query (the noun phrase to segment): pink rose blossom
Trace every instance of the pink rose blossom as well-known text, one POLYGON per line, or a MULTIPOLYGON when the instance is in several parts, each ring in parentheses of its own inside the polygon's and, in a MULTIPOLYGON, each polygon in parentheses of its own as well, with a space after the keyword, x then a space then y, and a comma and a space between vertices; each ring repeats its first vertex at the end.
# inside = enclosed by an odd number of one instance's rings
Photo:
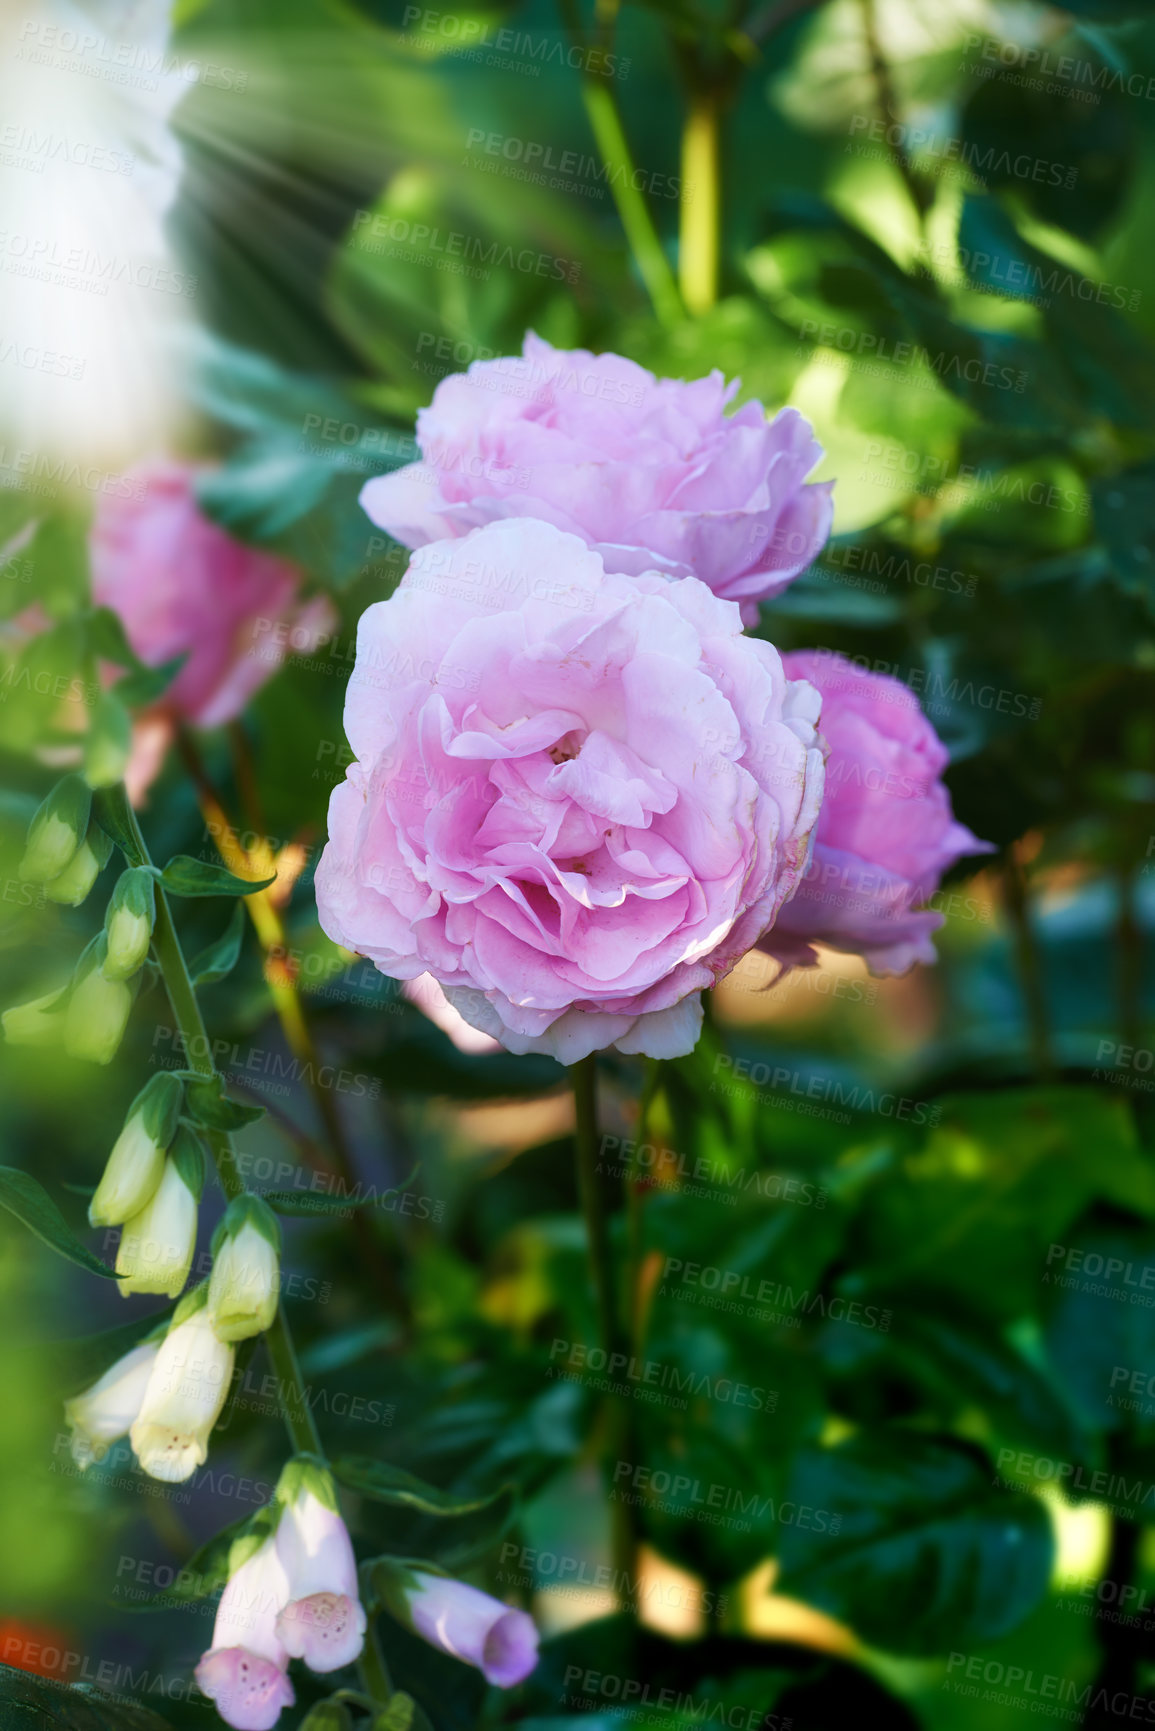
POLYGON ((361 1653, 367 1621, 358 1596, 357 1568, 349 1534, 339 1513, 324 1503, 304 1484, 285 1508, 277 1529, 276 1543, 287 1581, 286 1601, 276 1620, 276 1633, 289 1655, 303 1659, 313 1672, 326 1673, 353 1662, 361 1653))
POLYGON ((812 861, 803 883, 759 946, 787 966, 812 965, 816 959, 812 943, 863 956, 873 974, 902 974, 917 962, 933 963, 937 956, 930 936, 944 921, 941 912, 916 909, 936 891, 943 873, 963 855, 993 850, 953 818, 949 793, 940 778, 949 756, 911 690, 895 678, 864 671, 830 651, 802 651, 782 657, 789 678, 806 680, 822 694, 820 730, 829 746, 825 795, 817 827, 812 861))
POLYGON ((212 1646, 196 1667, 195 1676, 200 1691, 214 1701, 221 1717, 238 1731, 271 1731, 284 1707, 294 1705, 295 1695, 286 1673, 289 1655, 276 1632, 276 1618, 288 1595, 288 1583, 274 1537, 268 1537, 242 1564, 231 1572, 217 1611, 212 1646))
POLYGON ((93 599, 118 613, 133 651, 150 667, 183 656, 187 657, 162 700, 166 710, 203 728, 233 720, 284 658, 290 631, 292 644, 309 647, 332 628, 334 614, 323 596, 301 606, 298 596, 302 573, 283 560, 239 542, 203 515, 195 499, 196 467, 159 460, 127 474, 124 496, 106 495, 98 507, 90 542, 93 599))
POLYGON ((757 622, 757 601, 775 594, 808 565, 827 539, 832 519, 831 483, 803 485, 823 453, 805 417, 784 408, 768 423, 762 404, 750 401, 730 417, 723 411, 739 387, 717 372, 693 382, 662 379, 618 355, 558 350, 529 332, 522 356, 478 362, 439 383, 431 405, 418 413, 418 443, 424 460, 366 483, 361 500, 369 517, 409 548, 462 535, 492 520, 517 516, 542 519, 579 536, 603 558, 606 570, 635 576, 658 568, 669 575, 699 577, 719 596, 741 602, 746 623, 757 622))
POLYGON ((355 760, 330 801, 329 838, 315 881, 320 921, 330 937, 403 981, 430 971, 466 1020, 516 1052, 541 1051, 570 1063, 606 1045, 662 1057, 690 1052, 701 1025, 700 991, 730 969, 774 919, 804 871, 824 784, 816 692, 786 678, 776 650, 743 634, 738 609, 696 580, 606 573, 600 555, 547 523, 518 518, 419 551, 396 594, 363 614, 344 719, 355 760))

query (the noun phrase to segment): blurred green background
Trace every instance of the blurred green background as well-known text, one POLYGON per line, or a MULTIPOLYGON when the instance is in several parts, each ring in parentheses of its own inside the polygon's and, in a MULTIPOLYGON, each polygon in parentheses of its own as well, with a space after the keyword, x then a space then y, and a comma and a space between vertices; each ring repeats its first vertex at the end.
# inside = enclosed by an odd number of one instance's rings
MULTIPOLYGON (((673 1692, 627 1711, 633 1721, 833 1731, 869 1713, 884 1725, 1003 1731, 1045 1718, 1096 1726, 1155 1719, 1155 1132, 1150 960, 1155 896, 1155 18, 1138 0, 1086 0, 1066 8, 939 0, 561 5, 450 13, 391 0, 180 0, 173 48, 223 75, 193 80, 172 117, 184 165, 168 233, 198 289, 185 364, 188 452, 219 457, 202 502, 235 535, 288 553, 341 607, 338 646, 290 663, 258 694, 237 736, 201 738, 204 767, 239 832, 298 849, 286 944, 321 1055, 349 1081, 319 1093, 291 1063, 255 943, 203 1005, 234 1093, 270 1109, 242 1138, 255 1189, 294 1183, 338 1124, 359 1180, 382 1189, 419 1167, 406 1203, 343 1222, 287 1222, 286 1296, 327 1448, 415 1470, 464 1500, 510 1486, 486 1511, 434 1519, 348 1498, 359 1551, 432 1556, 534 1612, 548 1638, 537 1676, 509 1697, 385 1625, 393 1672, 439 1730, 623 1715, 616 1676, 673 1692), (955 812, 999 852, 943 886, 939 967, 883 982, 839 956, 773 990, 752 958, 715 995, 700 1052, 653 1075, 639 1134, 640 1063, 602 1062, 607 1179, 628 1189, 614 1226, 631 1285, 638 1357, 762 1391, 759 1401, 635 1402, 615 1500, 597 1475, 608 1416, 594 1376, 557 1372, 597 1332, 585 1272, 565 1075, 549 1061, 462 1053, 365 963, 350 965, 319 930, 310 887, 331 788, 343 773, 342 703, 357 615, 397 583, 405 558, 357 509, 363 479, 408 459, 415 413, 447 372, 519 348, 527 327, 560 346, 615 350, 673 377, 721 369, 772 409, 789 401, 812 418, 836 487, 835 539, 761 620, 775 644, 830 646, 911 683, 950 749, 955 812), (607 1577, 613 1523, 628 1509, 639 1551, 624 1594, 607 1577)), ((127 1450, 81 1477, 71 1468, 60 1411, 81 1357, 64 1344, 148 1311, 71 1268, 13 1224, 0 1226, 6 1325, 0 1339, 0 1660, 59 1680, 100 1682, 184 1727, 209 1722, 189 1675, 211 1632, 211 1604, 142 1610, 205 1539, 264 1500, 284 1453, 254 1354, 196 1481, 177 1493, 140 1477, 127 1450)), ((99 925, 102 896, 74 911, 40 903, 15 866, 69 720, 21 670, 71 676, 82 662, 88 499, 4 492, 1 926, 7 1004, 49 989, 99 925), (35 598, 54 625, 29 646, 14 621, 35 598)), ((128 1103, 171 1041, 161 990, 142 995, 116 1063, 100 1072, 56 1054, 1 1047, 4 1159, 46 1183, 75 1229, 128 1103)), ((184 765, 173 755, 142 816, 154 855, 217 855, 184 765)), ((189 950, 218 937, 229 910, 209 900, 180 907, 189 950)), ((302 1677, 293 1725, 322 1688, 302 1677)))

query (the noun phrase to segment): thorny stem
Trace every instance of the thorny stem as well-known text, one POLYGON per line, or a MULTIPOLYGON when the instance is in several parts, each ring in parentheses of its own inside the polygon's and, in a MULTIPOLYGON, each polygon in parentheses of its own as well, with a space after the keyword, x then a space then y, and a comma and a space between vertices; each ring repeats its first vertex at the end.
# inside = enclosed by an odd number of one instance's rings
POLYGON ((889 67, 878 36, 874 0, 861 0, 864 34, 891 158, 913 205, 920 227, 931 202, 916 176, 910 156, 901 137, 897 143, 892 141, 890 128, 901 123, 897 100, 889 67))

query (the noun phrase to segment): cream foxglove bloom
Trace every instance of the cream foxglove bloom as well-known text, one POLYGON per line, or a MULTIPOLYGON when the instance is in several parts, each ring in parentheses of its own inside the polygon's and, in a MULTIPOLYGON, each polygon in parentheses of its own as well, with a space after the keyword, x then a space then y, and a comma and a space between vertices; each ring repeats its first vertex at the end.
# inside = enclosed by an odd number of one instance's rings
POLYGON ((65 1403, 64 1413, 71 1430, 71 1451, 73 1459, 82 1470, 104 1458, 110 1445, 126 1435, 139 1412, 150 1376, 160 1349, 160 1342, 153 1340, 136 1346, 118 1360, 87 1390, 65 1403))
POLYGON ((89 1208, 89 1222, 93 1227, 122 1225, 145 1207, 157 1190, 164 1171, 166 1151, 176 1130, 183 1094, 182 1083, 165 1071, 153 1076, 132 1103, 89 1208))
POLYGON ((178 1297, 188 1278, 196 1243, 199 1201, 203 1185, 203 1156, 193 1134, 183 1125, 179 1126, 157 1188, 142 1210, 125 1221, 115 1262, 122 1296, 143 1292, 178 1297))
POLYGON ((377 1563, 374 1578, 386 1595, 390 1609, 429 1644, 480 1670, 488 1682, 502 1688, 512 1687, 526 1679, 537 1666, 539 1635, 528 1613, 511 1608, 467 1583, 399 1565, 377 1563))
POLYGON ((319 1673, 327 1673, 355 1661, 362 1649, 367 1622, 358 1594, 357 1567, 349 1534, 339 1513, 333 1481, 323 1467, 303 1456, 288 1463, 277 1486, 277 1501, 284 1506, 275 1540, 288 1582, 288 1601, 276 1620, 276 1630, 288 1653, 319 1673))
POLYGON ((64 1047, 69 1056, 107 1065, 119 1048, 139 983, 138 977, 128 981, 108 979, 102 971, 106 942, 101 934, 82 956, 78 964, 64 1015, 64 1047))
POLYGON ((212 1247, 214 1260, 209 1287, 208 1306, 214 1329, 222 1340, 236 1342, 265 1331, 275 1318, 279 1296, 281 1231, 275 1216, 267 1204, 253 1194, 235 1197, 213 1236, 212 1247))
POLYGON ((205 1305, 206 1292, 202 1285, 181 1302, 152 1369, 139 1415, 129 1430, 130 1441, 142 1469, 151 1477, 170 1483, 184 1482, 207 1457, 208 1439, 224 1405, 232 1377, 234 1348, 216 1338, 205 1305))
POLYGON ((218 1607, 211 1646, 196 1666, 195 1677, 200 1690, 214 1702, 221 1717, 238 1731, 271 1731, 284 1707, 293 1705, 296 1697, 286 1674, 289 1656, 276 1631, 277 1617, 287 1600, 288 1583, 274 1535, 257 1542, 252 1535, 237 1541, 230 1552, 230 1576, 218 1607))

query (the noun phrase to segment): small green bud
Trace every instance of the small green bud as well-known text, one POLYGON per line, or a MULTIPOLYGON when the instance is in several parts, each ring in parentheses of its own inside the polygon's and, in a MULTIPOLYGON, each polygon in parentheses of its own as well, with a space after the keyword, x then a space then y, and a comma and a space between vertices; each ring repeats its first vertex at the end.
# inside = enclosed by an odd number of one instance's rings
POLYGON ((65 776, 43 801, 31 822, 25 851, 19 866, 19 875, 23 880, 45 883, 56 877, 65 869, 84 840, 88 828, 91 803, 91 791, 80 775, 65 776))
POLYGON ((102 937, 89 946, 78 964, 64 1018, 64 1047, 69 1056, 106 1065, 119 1049, 139 981, 109 980, 103 972, 104 942, 102 937))
POLYGON ((256 1195, 247 1194, 234 1198, 213 1235, 212 1246, 214 1261, 210 1279, 208 1304, 214 1330, 222 1341, 237 1342, 267 1330, 275 1317, 279 1295, 279 1262, 281 1235, 279 1224, 268 1205, 256 1195))
POLYGON ((132 736, 131 719, 123 703, 112 692, 104 692, 98 701, 85 744, 84 773, 88 785, 94 789, 112 786, 123 779, 131 751, 132 736))
POLYGON ((123 980, 135 974, 147 959, 155 915, 155 890, 152 875, 143 868, 129 868, 118 879, 108 906, 105 922, 107 951, 103 966, 104 976, 110 980, 123 980))
POLYGON ((306 1494, 315 1498, 327 1509, 335 1513, 340 1512, 335 1484, 328 1469, 320 1459, 312 1455, 302 1453, 292 1456, 283 1468, 274 1493, 274 1501, 280 1508, 288 1508, 306 1494))
POLYGON ((175 1133, 183 1096, 182 1083, 165 1071, 153 1076, 132 1103, 89 1208, 89 1222, 94 1227, 120 1225, 140 1212, 153 1197, 163 1175, 166 1150, 175 1133))
POLYGON ((45 886, 45 892, 49 899, 62 904, 78 906, 86 899, 97 877, 110 857, 113 843, 106 832, 96 823, 90 823, 85 839, 62 872, 45 886))
POLYGON ((328 1699, 315 1704, 300 1722, 299 1731, 351 1731, 352 1721, 350 1714, 343 1703, 334 1699, 328 1699))

